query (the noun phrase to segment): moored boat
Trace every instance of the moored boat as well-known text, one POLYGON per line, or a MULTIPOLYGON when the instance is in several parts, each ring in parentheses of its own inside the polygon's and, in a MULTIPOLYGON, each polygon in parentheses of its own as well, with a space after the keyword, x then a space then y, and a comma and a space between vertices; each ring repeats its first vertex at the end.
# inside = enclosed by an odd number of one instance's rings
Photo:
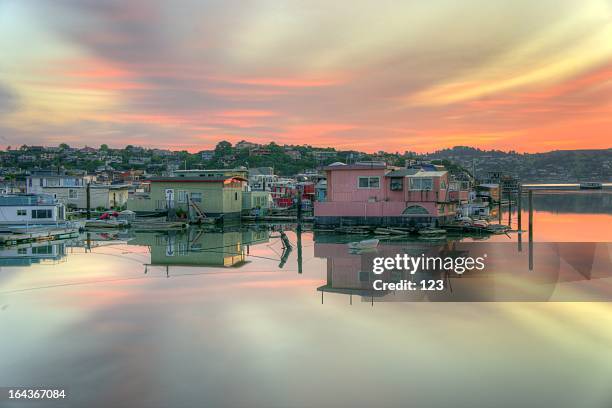
POLYGON ((602 183, 598 182, 581 182, 579 186, 580 189, 602 189, 603 187, 602 183))
POLYGON ((136 221, 131 224, 132 229, 136 231, 156 231, 177 230, 181 230, 187 228, 188 224, 182 221, 178 222, 160 221, 136 221))
POLYGON ((377 247, 379 243, 379 239, 367 239, 369 240, 365 240, 354 242, 347 243, 350 250, 356 250, 373 249, 377 247))
POLYGON ((109 219, 96 219, 92 220, 85 220, 85 228, 125 228, 129 226, 129 222, 127 220, 109 219))
POLYGON ((422 236, 435 236, 444 235, 446 234, 446 230, 442 229, 429 228, 425 228, 418 231, 418 234, 422 236))
POLYGON ((0 226, 26 226, 53 225, 64 222, 66 213, 64 205, 60 203, 52 196, 48 194, 6 194, 0 196, 0 226))

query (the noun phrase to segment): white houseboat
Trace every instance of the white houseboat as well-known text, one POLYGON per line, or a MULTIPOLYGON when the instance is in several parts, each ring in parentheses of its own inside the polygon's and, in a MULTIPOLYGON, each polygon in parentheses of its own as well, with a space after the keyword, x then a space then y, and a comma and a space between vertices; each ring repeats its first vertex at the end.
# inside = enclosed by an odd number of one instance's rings
POLYGON ((9 194, 5 195, 0 195, 0 226, 35 226, 54 225, 65 222, 65 215, 66 213, 64 205, 58 202, 53 196, 45 194, 9 194))

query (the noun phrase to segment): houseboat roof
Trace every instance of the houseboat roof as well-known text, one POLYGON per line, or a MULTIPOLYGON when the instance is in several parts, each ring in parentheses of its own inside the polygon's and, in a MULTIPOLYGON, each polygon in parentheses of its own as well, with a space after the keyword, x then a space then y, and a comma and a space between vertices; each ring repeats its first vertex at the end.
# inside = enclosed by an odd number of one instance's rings
POLYGON ((0 196, 0 206, 24 206, 47 205, 55 205, 55 200, 52 195, 46 194, 7 194, 0 196))
POLYGON ((395 170, 390 172, 385 175, 385 177, 396 178, 400 178, 415 174, 420 171, 419 169, 409 168, 405 168, 403 169, 395 170))
POLYGON ((378 162, 366 163, 360 163, 352 164, 348 165, 343 163, 338 162, 332 164, 328 166, 323 167, 323 170, 357 170, 380 169, 396 169, 395 167, 389 166, 385 163, 378 162))
POLYGON ((227 182, 236 180, 237 181, 249 181, 242 177, 236 176, 214 177, 201 176, 199 177, 157 177, 146 180, 149 182, 177 182, 181 183, 186 182, 198 182, 202 183, 211 182, 227 182))
POLYGON ((448 173, 446 172, 448 171, 426 171, 420 170, 415 173, 407 176, 408 177, 440 177, 448 173))
POLYGON ((211 173, 218 173, 241 172, 246 172, 249 170, 245 167, 241 166, 241 167, 234 168, 220 169, 197 169, 179 170, 175 170, 174 173, 177 174, 188 174, 211 173))

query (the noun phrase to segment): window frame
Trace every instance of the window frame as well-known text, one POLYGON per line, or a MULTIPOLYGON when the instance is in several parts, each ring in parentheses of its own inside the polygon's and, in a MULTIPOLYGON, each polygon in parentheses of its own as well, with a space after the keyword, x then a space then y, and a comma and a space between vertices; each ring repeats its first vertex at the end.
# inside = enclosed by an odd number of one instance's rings
POLYGON ((390 186, 389 184, 390 191, 403 191, 404 187, 404 178, 397 178, 395 177, 390 179, 390 186), (397 183, 399 183, 399 188, 394 188, 394 182, 397 183))
POLYGON ((360 189, 373 189, 380 190, 381 186, 381 177, 379 176, 358 176, 357 188, 360 189), (363 179, 367 179, 367 187, 362 187, 361 184, 361 180, 363 179), (372 186, 372 180, 376 180, 377 186, 375 187, 372 186))
POLYGON ((52 219, 53 217, 53 213, 52 209, 32 209, 31 212, 31 218, 34 219, 52 219), (42 211, 44 214, 44 216, 39 215, 42 211))
POLYGON ((431 177, 412 177, 410 178, 409 189, 411 191, 433 191, 434 184, 433 182, 433 178, 431 177), (423 188, 422 184, 423 184, 424 179, 425 180, 429 181, 430 185, 430 188, 423 188), (419 183, 419 187, 415 189, 414 183, 415 185, 418 179, 419 183))

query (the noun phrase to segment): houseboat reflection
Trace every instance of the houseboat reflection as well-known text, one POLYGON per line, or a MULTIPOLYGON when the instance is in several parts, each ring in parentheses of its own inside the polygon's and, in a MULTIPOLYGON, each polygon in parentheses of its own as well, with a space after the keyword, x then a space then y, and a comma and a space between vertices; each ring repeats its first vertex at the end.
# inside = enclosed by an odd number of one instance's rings
POLYGON ((64 260, 66 256, 66 245, 71 241, 62 241, 60 242, 38 242, 5 247, 0 248, 0 267, 19 267, 30 266, 33 264, 55 264, 64 260))
POLYGON ((188 231, 163 233, 149 232, 138 232, 127 244, 132 245, 142 245, 150 247, 150 266, 198 266, 221 267, 239 267, 247 262, 248 246, 268 242, 269 238, 269 230, 256 230, 216 232, 212 232, 196 229, 189 229, 188 231))
POLYGON ((314 257, 325 258, 327 263, 326 284, 316 289, 322 293, 332 293, 349 295, 352 304, 352 295, 360 296, 363 302, 388 301, 433 301, 470 302, 511 301, 580 301, 585 294, 590 300, 612 301, 612 243, 534 243, 530 261, 530 252, 519 252, 514 243, 486 242, 468 242, 450 241, 442 243, 405 242, 399 243, 381 243, 375 252, 351 253, 348 249, 346 243, 318 242, 314 244, 314 257), (469 257, 485 257, 485 269, 466 271, 461 274, 441 268, 417 271, 414 275, 403 269, 387 269, 381 274, 373 273, 373 260, 377 257, 393 257, 405 255, 412 257, 435 257, 455 259, 469 257), (417 290, 375 290, 374 281, 389 283, 397 283, 405 280, 417 282, 417 290), (422 290, 419 283, 423 281, 442 281, 441 290, 422 290))

